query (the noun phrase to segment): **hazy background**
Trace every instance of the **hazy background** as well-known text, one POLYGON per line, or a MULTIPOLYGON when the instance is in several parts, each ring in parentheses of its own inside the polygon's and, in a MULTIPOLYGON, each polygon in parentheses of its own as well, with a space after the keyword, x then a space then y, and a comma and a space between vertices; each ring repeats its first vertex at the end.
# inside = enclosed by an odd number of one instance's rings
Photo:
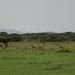
POLYGON ((13 29, 29 32, 42 32, 46 31, 61 32, 71 31, 75 32, 75 0, 0 0, 0 29, 13 29))

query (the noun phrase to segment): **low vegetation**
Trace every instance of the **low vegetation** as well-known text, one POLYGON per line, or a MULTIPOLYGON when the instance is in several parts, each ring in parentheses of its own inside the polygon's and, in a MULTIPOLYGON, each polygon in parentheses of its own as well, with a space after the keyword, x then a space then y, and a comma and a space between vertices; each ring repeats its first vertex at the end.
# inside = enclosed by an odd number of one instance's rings
POLYGON ((55 42, 45 43, 43 44, 39 42, 9 42, 8 45, 9 46, 5 49, 4 50, 1 46, 0 49, 0 75, 75 75, 75 42, 68 42, 70 43, 65 42, 61 43, 63 42, 55 42), (61 49, 58 44, 57 46, 56 43, 60 44, 64 46, 64 49, 61 49), (35 48, 34 48, 30 45, 33 45, 37 47, 35 48), (44 48, 38 48, 38 46, 42 46, 44 48), (27 46, 27 48, 24 47, 27 46))

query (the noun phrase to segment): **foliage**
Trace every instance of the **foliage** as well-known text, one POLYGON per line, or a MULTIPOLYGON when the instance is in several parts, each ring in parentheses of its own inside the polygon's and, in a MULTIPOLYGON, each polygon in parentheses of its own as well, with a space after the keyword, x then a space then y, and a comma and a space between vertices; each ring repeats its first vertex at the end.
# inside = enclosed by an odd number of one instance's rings
POLYGON ((5 36, 3 37, 8 36, 8 33, 6 32, 0 32, 0 36, 5 36))
POLYGON ((20 34, 12 33, 14 34, 11 34, 9 35, 10 39, 10 41, 14 42, 18 42, 22 40, 22 38, 20 34))
POLYGON ((43 43, 46 42, 57 42, 70 41, 75 41, 75 33, 73 32, 57 33, 50 34, 46 33, 42 32, 44 33, 33 33, 19 34, 15 33, 11 34, 7 34, 7 32, 0 32, 0 37, 7 37, 7 36, 11 38, 11 40, 9 41, 18 42, 23 40, 24 42, 24 40, 31 41, 39 41, 43 43))
POLYGON ((31 33, 27 34, 29 33, 20 35, 22 36, 29 41, 31 41, 32 39, 32 41, 36 39, 37 41, 44 42, 56 42, 69 41, 74 41, 75 39, 75 33, 73 32, 67 32, 63 33, 55 33, 51 34, 45 33, 31 33))
POLYGON ((8 45, 8 41, 9 43, 10 39, 6 37, 0 37, 0 42, 4 43, 7 48, 8 45))

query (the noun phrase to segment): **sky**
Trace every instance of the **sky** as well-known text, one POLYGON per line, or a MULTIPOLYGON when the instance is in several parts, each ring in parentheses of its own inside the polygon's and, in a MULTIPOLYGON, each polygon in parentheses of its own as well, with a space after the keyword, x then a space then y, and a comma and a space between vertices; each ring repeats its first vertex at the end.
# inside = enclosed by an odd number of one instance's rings
POLYGON ((13 29, 29 32, 44 32, 48 31, 57 32, 69 32, 67 31, 75 32, 75 0, 0 0, 0 29, 13 29))

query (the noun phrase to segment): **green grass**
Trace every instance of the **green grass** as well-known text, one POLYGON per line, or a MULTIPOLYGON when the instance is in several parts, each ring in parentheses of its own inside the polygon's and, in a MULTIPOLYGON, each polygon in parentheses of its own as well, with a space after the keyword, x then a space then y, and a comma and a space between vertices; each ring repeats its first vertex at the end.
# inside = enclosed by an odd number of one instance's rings
MULTIPOLYGON (((20 42, 21 43, 10 43, 13 45, 8 45, 10 46, 6 49, 4 49, 0 48, 0 75, 75 75, 75 48, 74 44, 75 44, 74 42, 66 43, 67 42, 61 43, 59 43, 65 46, 65 49, 64 50, 68 49, 69 50, 73 52, 57 52, 62 50, 57 46, 59 45, 54 45, 54 43, 47 43, 45 44, 43 49, 32 49, 31 46, 32 43, 24 43, 20 42), (24 45, 27 45, 28 47, 28 49, 24 49, 24 45)), ((39 45, 43 45, 40 43, 33 43, 33 44, 37 46, 39 45)))

